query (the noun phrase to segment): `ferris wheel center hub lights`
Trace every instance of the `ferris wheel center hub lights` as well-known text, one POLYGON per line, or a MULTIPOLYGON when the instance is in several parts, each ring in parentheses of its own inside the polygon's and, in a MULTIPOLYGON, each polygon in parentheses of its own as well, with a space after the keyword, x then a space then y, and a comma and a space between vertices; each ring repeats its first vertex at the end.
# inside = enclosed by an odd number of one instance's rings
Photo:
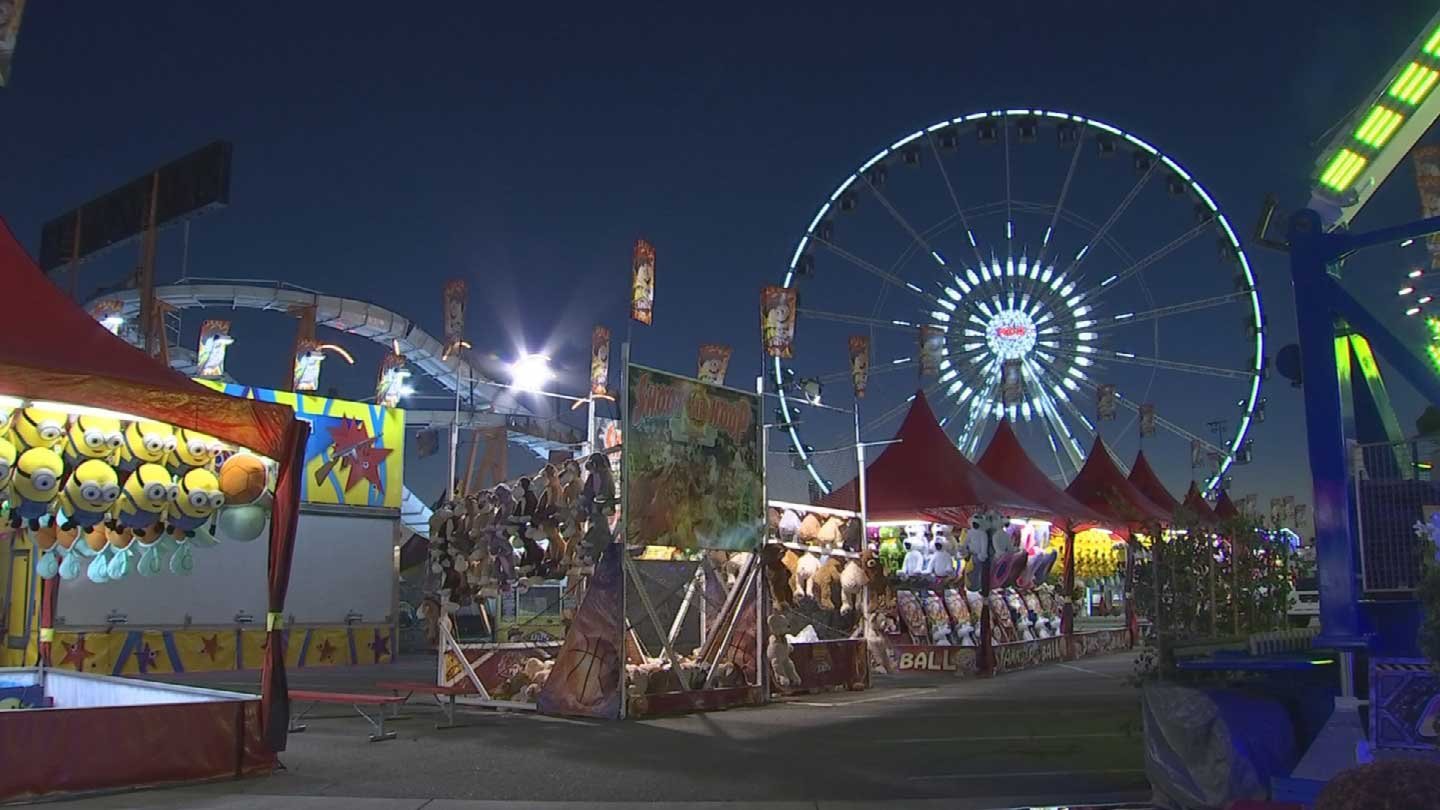
POLYGON ((1003 360, 1023 359, 1036 345, 1036 329, 1032 318, 1021 310, 1003 310, 996 313, 987 324, 985 332, 988 345, 993 354, 1003 360))

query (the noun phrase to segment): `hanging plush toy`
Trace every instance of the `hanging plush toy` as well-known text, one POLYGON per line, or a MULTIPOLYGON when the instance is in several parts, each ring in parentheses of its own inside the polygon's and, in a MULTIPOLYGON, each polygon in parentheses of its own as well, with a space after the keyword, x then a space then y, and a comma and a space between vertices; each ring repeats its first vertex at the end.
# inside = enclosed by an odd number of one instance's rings
POLYGON ((44 447, 34 447, 21 453, 16 462, 11 485, 11 526, 18 529, 25 521, 32 532, 40 529, 40 518, 48 516, 59 494, 59 482, 64 469, 61 457, 52 449, 44 447))
POLYGON ((0 437, 0 499, 8 498, 12 471, 16 463, 17 457, 17 451, 14 445, 6 438, 0 437))
POLYGON ((900 573, 904 577, 912 577, 921 576, 927 573, 926 535, 924 523, 913 523, 905 526, 905 537, 903 542, 905 553, 900 573))
POLYGON ((65 525, 77 527, 88 532, 95 526, 106 521, 107 516, 120 494, 119 479, 113 468, 104 461, 97 458, 91 458, 83 461, 73 469, 67 482, 59 497, 58 511, 65 519, 65 525))
POLYGON ((124 445, 124 437, 120 422, 117 418, 94 415, 80 415, 71 422, 65 441, 63 452, 65 461, 72 469, 90 459, 99 460, 114 465, 119 449, 124 445))
POLYGON ((183 476, 187 469, 203 469, 213 471, 215 459, 223 449, 223 445, 217 440, 199 432, 186 429, 176 431, 174 448, 167 453, 164 464, 175 476, 183 476))
POLYGON ((145 464, 162 465, 169 452, 176 448, 176 442, 174 432, 171 426, 163 423, 146 420, 138 420, 131 423, 124 431, 124 441, 119 453, 118 467, 122 472, 130 473, 145 464))
POLYGON ((12 440, 21 454, 30 449, 37 448, 56 449, 64 439, 67 418, 64 413, 33 407, 29 407, 16 412, 13 419, 12 440))
POLYGON ((174 493, 177 489, 168 471, 158 463, 144 463, 126 478, 122 491, 114 510, 117 526, 137 533, 141 533, 163 522, 174 493))
POLYGON ((169 532, 175 536, 192 537, 196 530, 208 521, 225 502, 218 479, 209 469, 193 468, 184 474, 174 491, 174 496, 166 511, 169 532))

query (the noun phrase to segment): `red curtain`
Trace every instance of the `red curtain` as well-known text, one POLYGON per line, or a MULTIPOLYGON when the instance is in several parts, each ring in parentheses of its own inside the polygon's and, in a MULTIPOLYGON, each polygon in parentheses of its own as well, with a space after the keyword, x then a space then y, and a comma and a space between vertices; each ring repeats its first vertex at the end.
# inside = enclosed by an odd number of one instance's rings
POLYGON ((262 677, 261 717, 266 741, 273 752, 285 751, 289 718, 288 686, 285 669, 285 655, 282 619, 292 564, 299 505, 301 482, 305 464, 304 453, 310 431, 310 423, 296 419, 289 433, 286 451, 281 458, 271 517, 269 540, 267 632, 262 677))

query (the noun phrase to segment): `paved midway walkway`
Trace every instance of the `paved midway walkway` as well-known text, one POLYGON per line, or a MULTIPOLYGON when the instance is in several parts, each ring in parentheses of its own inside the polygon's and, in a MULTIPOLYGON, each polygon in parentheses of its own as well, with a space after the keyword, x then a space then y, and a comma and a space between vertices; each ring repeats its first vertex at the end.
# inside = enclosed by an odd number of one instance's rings
MULTIPOLYGON (((288 769, 268 777, 91 798, 60 805, 78 810, 198 808, 202 810, 332 810, 486 810, 648 807, 813 810, 883 806, 890 808, 989 808, 1138 802, 1150 796, 1142 767, 1138 691, 1124 682, 1133 658, 1127 654, 1052 665, 978 682, 926 675, 880 677, 870 692, 818 694, 773 706, 640 722, 606 723, 490 713, 465 715, 465 728, 435 732, 431 713, 422 710, 392 724, 400 739, 376 744, 365 742, 364 721, 336 710, 310 723, 281 757, 288 769)), ((433 657, 378 669, 295 672, 292 687, 353 690, 376 679, 417 677, 433 657)), ((223 674, 234 687, 247 675, 223 674)))

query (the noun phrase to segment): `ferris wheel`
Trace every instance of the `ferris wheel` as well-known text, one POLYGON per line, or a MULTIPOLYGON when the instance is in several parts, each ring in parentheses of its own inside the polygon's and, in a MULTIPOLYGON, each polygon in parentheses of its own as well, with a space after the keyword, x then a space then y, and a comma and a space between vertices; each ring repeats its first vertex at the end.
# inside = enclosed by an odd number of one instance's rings
POLYGON ((1150 459, 1174 470, 1186 467, 1208 490, 1222 482, 1232 465, 1250 460, 1250 425, 1264 418, 1264 317, 1247 254, 1214 198, 1178 163, 1135 135, 1090 117, 1037 109, 1007 109, 964 115, 906 135, 860 164, 822 203, 799 240, 781 285, 797 288, 798 308, 794 360, 775 359, 768 371, 781 399, 781 424, 794 464, 826 492, 834 487, 817 465, 816 445, 843 434, 844 425, 827 426, 824 409, 804 407, 851 382, 847 345, 853 335, 868 339, 870 378, 861 408, 866 436, 892 432, 919 387, 959 449, 972 455, 997 421, 1008 417, 1035 461, 1064 483, 1079 469, 1097 433, 1121 454, 1139 444, 1150 459))

